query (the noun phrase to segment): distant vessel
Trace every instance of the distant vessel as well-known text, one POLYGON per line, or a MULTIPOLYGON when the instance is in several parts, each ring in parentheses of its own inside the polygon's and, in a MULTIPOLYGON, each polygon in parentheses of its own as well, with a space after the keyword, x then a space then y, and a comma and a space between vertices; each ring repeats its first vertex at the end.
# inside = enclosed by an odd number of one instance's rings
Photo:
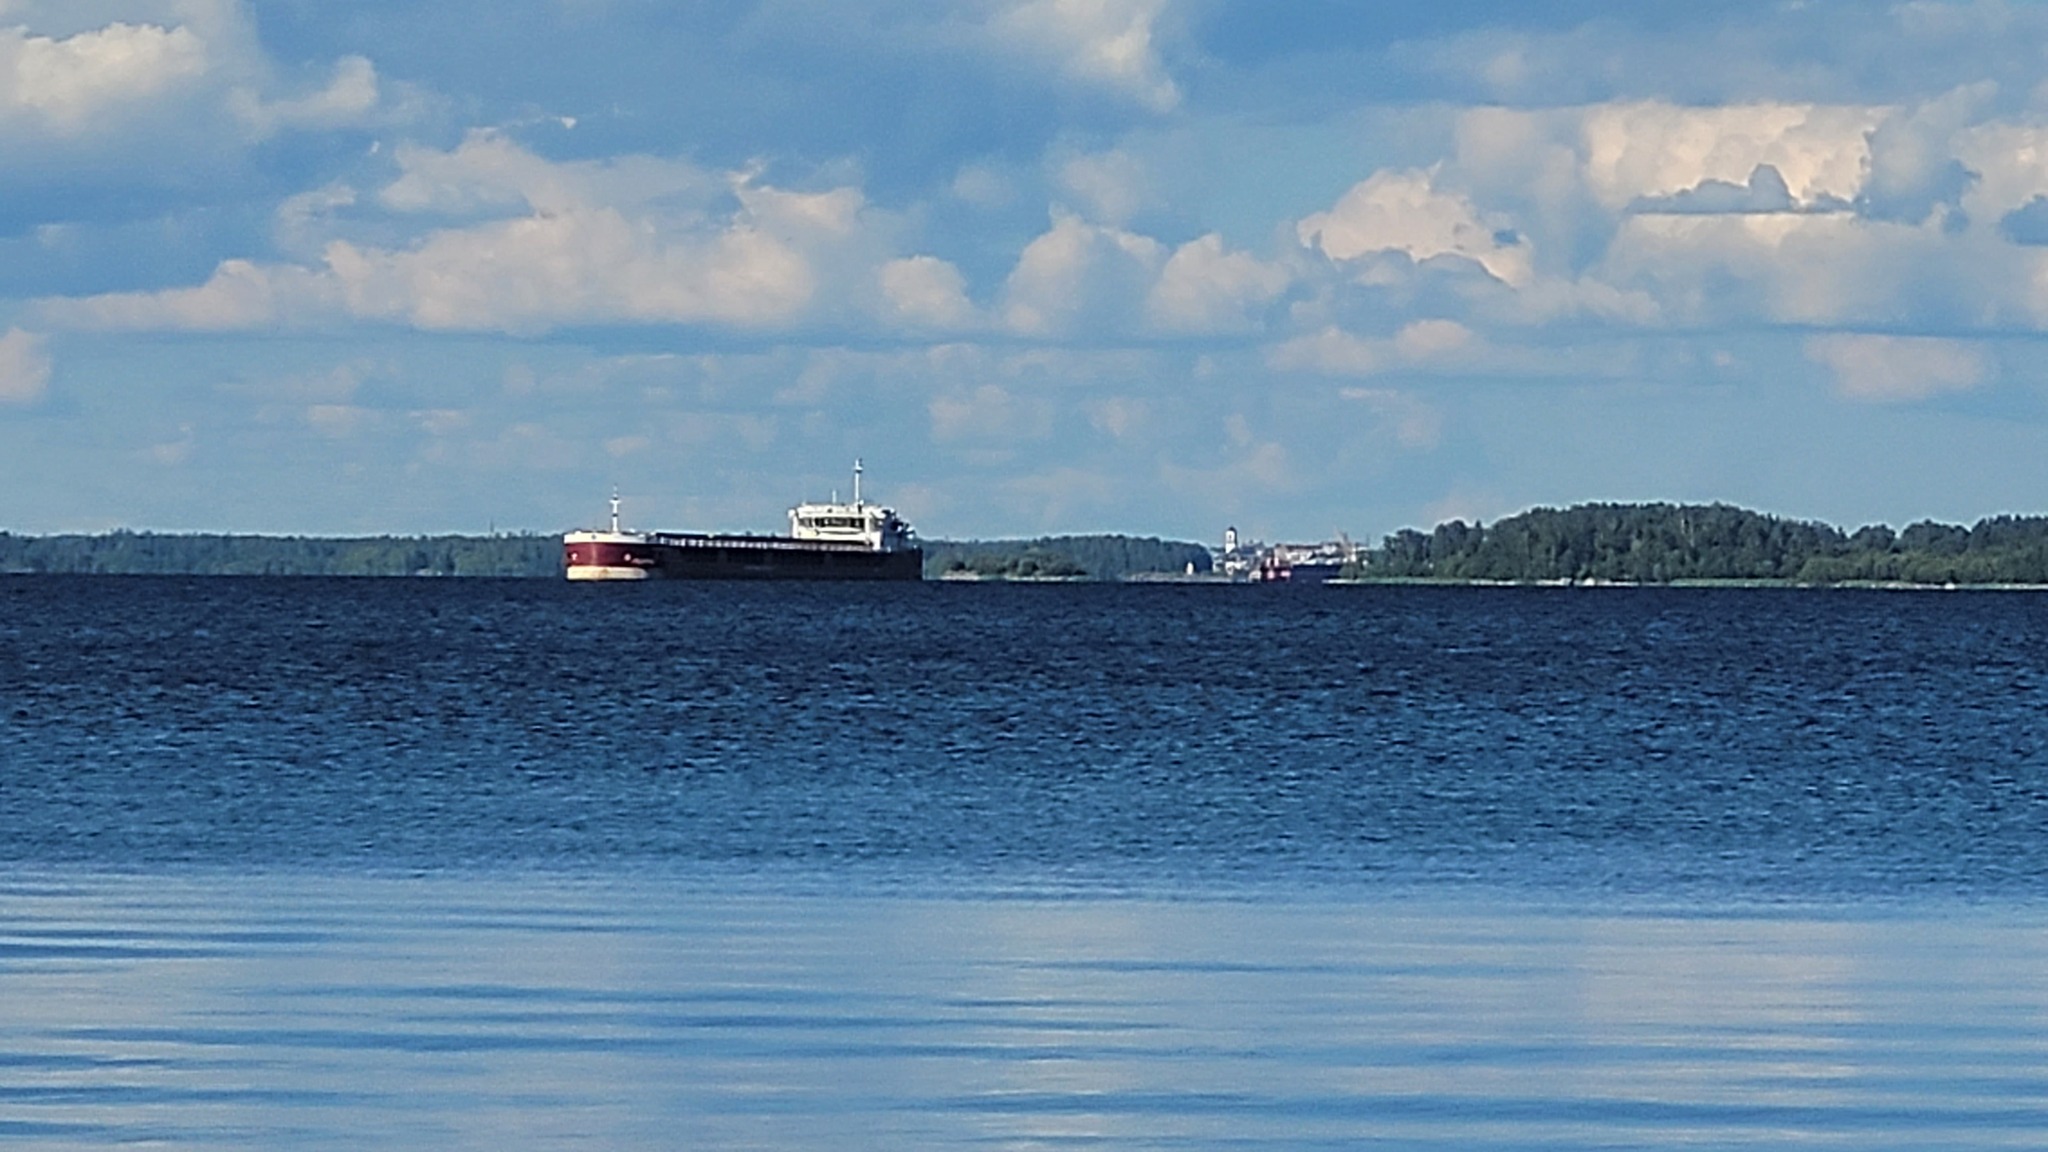
POLYGON ((563 536, 565 576, 573 581, 700 579, 921 580, 923 556, 913 529, 892 509, 863 502, 861 490, 862 463, 855 461, 852 502, 800 503, 789 511, 789 536, 624 531, 621 527, 619 495, 612 495, 608 531, 571 531, 563 536))

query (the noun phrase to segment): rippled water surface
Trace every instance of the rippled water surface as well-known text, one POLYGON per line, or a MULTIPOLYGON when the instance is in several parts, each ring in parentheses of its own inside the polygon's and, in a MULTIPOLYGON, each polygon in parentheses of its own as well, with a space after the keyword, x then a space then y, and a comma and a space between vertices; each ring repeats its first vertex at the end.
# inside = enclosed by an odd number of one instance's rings
POLYGON ((2048 599, 2038 594, 1160 587, 567 587, 556 583, 0 578, 0 1141, 30 1146, 891 1148, 895 1147, 1998 1148, 2048 1144, 2048 599))

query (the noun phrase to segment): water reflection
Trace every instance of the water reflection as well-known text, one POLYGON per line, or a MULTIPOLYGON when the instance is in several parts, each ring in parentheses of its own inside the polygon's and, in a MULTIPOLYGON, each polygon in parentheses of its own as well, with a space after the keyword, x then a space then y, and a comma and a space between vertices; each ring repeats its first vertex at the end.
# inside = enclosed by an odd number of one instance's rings
POLYGON ((1220 1146, 1537 1148, 1629 1144, 1991 1148, 2036 1145, 2048 1121, 2048 917, 2035 908, 1868 908, 1848 913, 1599 914, 1358 893, 1272 899, 1216 895, 1052 898, 827 891, 669 880, 107 877, 56 874, 0 885, 0 1139, 70 1145, 153 1142, 258 1147, 589 1147, 1220 1146))

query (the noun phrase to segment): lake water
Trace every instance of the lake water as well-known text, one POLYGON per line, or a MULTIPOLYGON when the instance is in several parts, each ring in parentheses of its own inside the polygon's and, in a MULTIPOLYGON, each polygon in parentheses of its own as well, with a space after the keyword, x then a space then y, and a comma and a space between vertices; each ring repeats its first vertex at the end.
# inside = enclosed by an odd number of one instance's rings
POLYGON ((2048 1141, 2048 600, 2030 593, 1105 586, 574 587, 548 582, 0 578, 0 1141, 25 1147, 1334 1148, 2034 1148, 2048 1141))

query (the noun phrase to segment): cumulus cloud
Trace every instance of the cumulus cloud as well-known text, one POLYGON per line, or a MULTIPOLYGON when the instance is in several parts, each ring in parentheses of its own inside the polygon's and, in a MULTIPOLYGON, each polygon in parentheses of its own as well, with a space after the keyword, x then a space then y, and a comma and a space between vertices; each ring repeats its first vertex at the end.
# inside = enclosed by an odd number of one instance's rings
POLYGON ((1259 260, 1248 253, 1227 251, 1219 234, 1210 233, 1180 246, 1168 259, 1146 298, 1145 311, 1149 326, 1167 332, 1206 334, 1239 331, 1254 326, 1257 312, 1286 290, 1291 278, 1286 268, 1259 260))
POLYGON ((337 240, 327 248, 323 280, 338 288, 353 316, 398 321, 426 329, 540 332, 567 324, 619 322, 707 322, 749 326, 791 321, 810 303, 817 282, 814 270, 798 247, 767 232, 744 210, 718 230, 666 236, 612 208, 592 206, 569 212, 525 217, 436 233, 419 246, 403 250, 368 248, 337 240))
POLYGON ((626 155, 602 161, 549 161, 501 131, 479 128, 468 133, 456 148, 445 151, 413 144, 400 145, 394 156, 401 174, 377 193, 378 203, 396 212, 462 217, 525 209, 538 213, 572 211, 593 203, 631 210, 665 200, 696 204, 726 188, 727 179, 684 162, 643 155, 626 155))
POLYGON ((1999 219, 1998 228, 2000 235, 2013 244, 2029 246, 2048 246, 2048 196, 2037 195, 1999 219))
POLYGON ((1336 261, 1350 261, 1385 252, 1401 253, 1418 263, 1445 255, 1471 261, 1510 287, 1528 284, 1533 273, 1529 249, 1501 216, 1485 216, 1466 196, 1436 188, 1437 170, 1380 171, 1347 191, 1329 211, 1310 215, 1297 225, 1297 236, 1304 246, 1317 248, 1336 261))
POLYGON ((373 62, 361 56, 347 56, 335 65, 330 83, 322 89, 301 97, 266 100, 259 92, 246 88, 235 89, 230 98, 230 109, 255 136, 266 137, 286 128, 335 128, 358 124, 380 105, 380 89, 373 62))
MULTIPOLYGON (((865 225, 866 202, 857 188, 800 193, 759 184, 747 172, 726 177, 719 212, 708 203, 667 204, 665 194, 713 184, 692 168, 643 158, 610 165, 553 165, 500 138, 472 138, 451 154, 407 156, 403 173, 379 198, 387 206, 417 212, 508 206, 518 214, 435 229, 405 247, 380 247, 336 238, 326 243, 316 266, 226 260, 206 283, 196 287, 42 302, 42 313, 57 323, 92 328, 224 330, 362 319, 390 321, 427 329, 535 333, 574 323, 702 323, 750 327, 792 324, 814 314, 813 304, 853 308, 866 301, 885 253, 865 225), (820 292, 828 281, 843 291, 820 292)), ((941 268, 915 265, 894 272, 894 305, 927 323, 948 313, 941 268)), ((309 211, 349 199, 335 192, 307 201, 309 211)))
POLYGON ((1945 393, 1972 390, 1992 377, 1992 364, 1982 350, 1966 342, 1940 338, 1838 333, 1812 337, 1805 344, 1806 357, 1831 371, 1836 393, 1848 399, 1874 403, 1902 403, 1922 400, 1945 393))
MULTIPOLYGON (((1782 175, 1772 165, 1760 164, 1752 172, 1746 184, 1740 185, 1713 179, 1704 180, 1699 185, 1670 195, 1638 198, 1631 206, 1635 212, 1645 213, 1714 215, 1793 212, 1798 208, 1782 175)), ((1846 204, 1830 201, 1830 205, 1846 208, 1846 204)))
POLYGON ((1887 117, 1887 109, 1790 103, 1758 103, 1709 107, 1684 107, 1661 102, 1636 102, 1591 106, 1580 115, 1586 183, 1601 204, 1614 211, 1640 200, 1677 196, 1711 182, 1747 187, 1761 166, 1768 166, 1785 187, 1794 205, 1808 209, 1852 202, 1863 191, 1871 163, 1870 136, 1887 117))
POLYGON ((958 200, 982 209, 1007 207, 1017 197, 1017 189, 1012 179, 1004 173, 987 164, 974 163, 959 168, 947 190, 958 200))
POLYGON ((1841 214, 1635 215, 1623 222, 1595 272, 1606 282, 1654 297, 1665 320, 1694 325, 1753 320, 1804 325, 1891 324, 1914 317, 1974 325, 2028 320, 2032 292, 2023 263, 1990 246, 1951 236, 1937 223, 1907 224, 1841 214))
POLYGON ((1113 150, 1102 154, 1073 156, 1059 166, 1058 181, 1063 191, 1094 220, 1110 224, 1123 224, 1153 200, 1150 176, 1142 162, 1125 151, 1113 150))
POLYGON ((1706 108, 1643 100, 1542 110, 1477 109, 1458 115, 1454 151, 1436 170, 1435 189, 1457 188, 1476 220, 1513 219, 1530 252, 1549 256, 1541 274, 1513 294, 1475 301, 1489 318, 1522 324, 1579 316, 1630 324, 1708 324, 1735 321, 1830 325, 2039 326, 2048 320, 2048 258, 2020 249, 2048 235, 2048 210, 2028 206, 2048 202, 2048 130, 2025 117, 1998 119, 1991 88, 1975 83, 1908 105, 1754 102, 1706 108))
POLYGON ((1166 72, 1155 45, 1156 26, 1167 0, 1022 0, 1006 7, 995 18, 990 28, 998 40, 1053 63, 1070 79, 1120 92, 1155 112, 1173 110, 1180 102, 1180 90, 1166 72))
POLYGON ((40 336, 14 327, 0 337, 0 404, 26 405, 39 400, 46 392, 53 365, 40 336))
POLYGON ((60 39, 35 35, 22 27, 0 29, 0 125, 27 123, 60 135, 79 135, 115 109, 137 106, 206 74, 209 63, 206 44, 188 28, 116 23, 60 39))
POLYGON ((374 64, 363 55, 342 56, 314 83, 298 86, 267 56, 247 5, 226 0, 130 0, 117 5, 37 4, 19 6, 20 24, 0 28, 0 138, 24 138, 43 147, 59 144, 70 154, 94 154, 98 148, 133 148, 139 140, 169 153, 175 143, 198 164, 211 163, 223 146, 240 147, 288 131, 319 131, 364 124, 387 109, 374 64), (74 31, 94 8, 128 13, 132 18, 74 31), (64 33, 37 32, 38 25, 65 27, 64 33))
POLYGON ((1870 170, 1861 205, 1864 212, 1877 218, 1919 223, 1940 207, 1957 208, 1978 178, 1977 173, 1956 156, 1958 137, 1975 122, 1996 95, 1997 86, 1989 81, 1963 86, 1918 106, 1894 111, 1870 134, 1870 170))
POLYGON ((1050 229, 1026 245, 1005 284, 1001 317, 1011 331, 1025 335, 1046 336, 1074 331, 1084 325, 1123 328, 1130 326, 1134 312, 1155 279, 1164 257, 1163 247, 1154 239, 1114 228, 1095 226, 1069 214, 1057 214, 1050 229))
POLYGON ((290 265, 260 265, 243 259, 224 261, 203 285, 152 292, 117 293, 72 300, 45 300, 40 311, 53 324, 92 329, 113 330, 236 331, 312 322, 342 304, 341 285, 318 271, 290 265))
POLYGON ((1477 346, 1477 335, 1460 322, 1433 318, 1413 321, 1388 338, 1364 338, 1334 326, 1288 340, 1270 349, 1267 360, 1273 368, 1339 376, 1367 376, 1398 368, 1461 361, 1477 346))
POLYGON ((1997 220, 2048 194, 2048 127, 2031 123, 1994 121, 1975 125, 1953 136, 1954 159, 1968 169, 1972 179, 1961 199, 1962 208, 1973 217, 1997 220))
POLYGON ((357 204, 359 199, 356 189, 340 182, 287 197, 273 213, 273 234, 280 249, 301 258, 317 255, 331 231, 336 214, 357 204))
POLYGON ((976 321, 976 311, 967 296, 964 277, 955 266, 936 257, 921 255, 892 261, 881 267, 878 277, 883 299, 888 305, 887 318, 915 328, 950 330, 969 326, 976 321))

